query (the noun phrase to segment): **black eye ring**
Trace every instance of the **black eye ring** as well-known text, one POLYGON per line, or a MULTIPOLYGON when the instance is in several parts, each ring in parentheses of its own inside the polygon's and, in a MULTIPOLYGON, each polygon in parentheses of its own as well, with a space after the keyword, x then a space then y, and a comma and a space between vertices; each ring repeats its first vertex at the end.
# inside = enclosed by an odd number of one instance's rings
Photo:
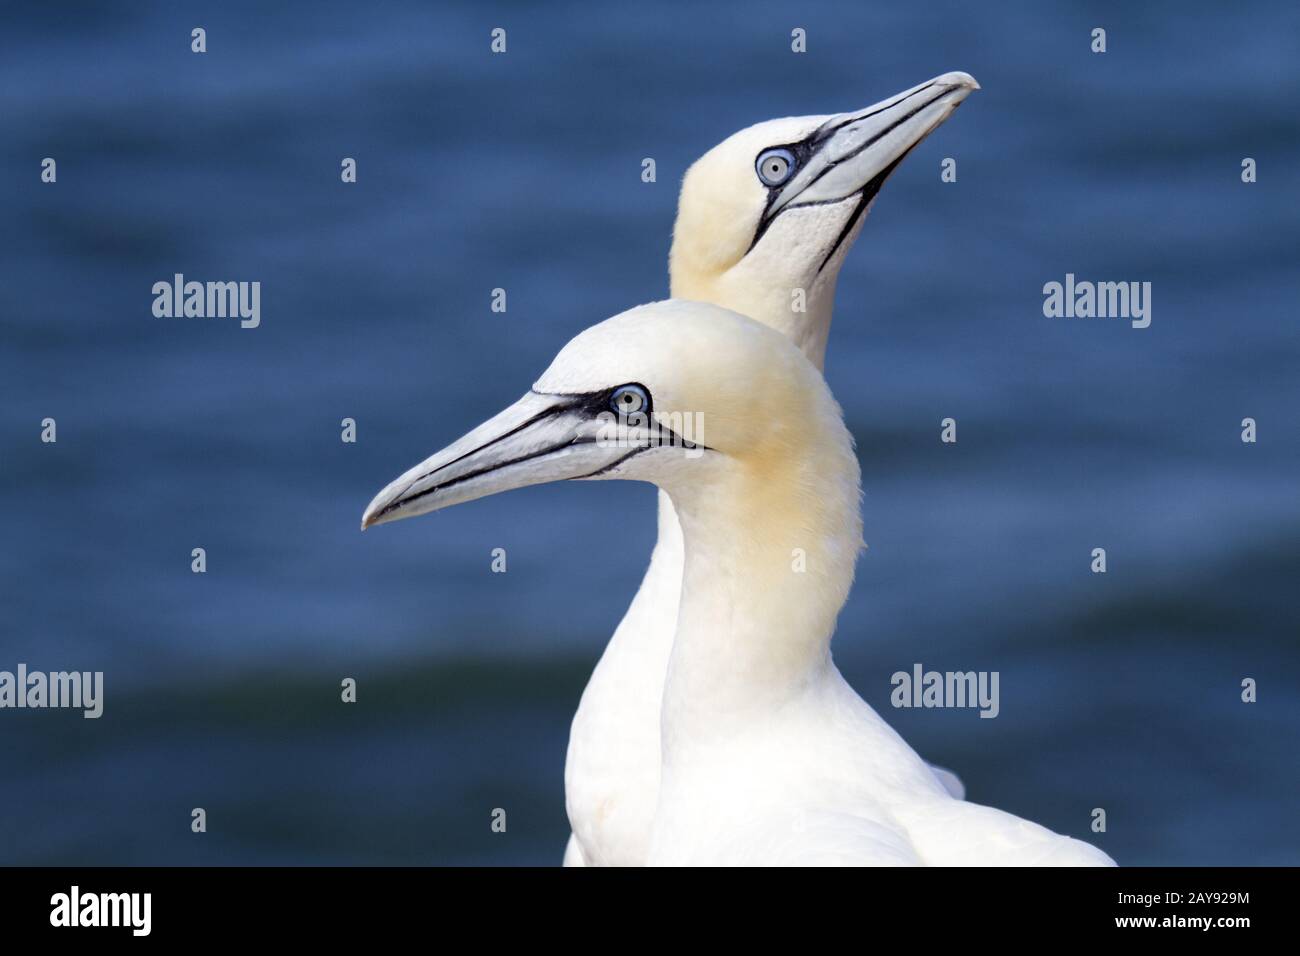
POLYGON ((777 187, 788 181, 795 171, 797 163, 797 159, 792 151, 784 148, 778 147, 765 150, 757 157, 755 167, 758 177, 763 184, 769 187, 777 187))
POLYGON ((624 417, 634 414, 648 412, 650 405, 650 397, 644 388, 636 384, 628 384, 617 388, 611 393, 609 401, 610 408, 617 414, 624 417))

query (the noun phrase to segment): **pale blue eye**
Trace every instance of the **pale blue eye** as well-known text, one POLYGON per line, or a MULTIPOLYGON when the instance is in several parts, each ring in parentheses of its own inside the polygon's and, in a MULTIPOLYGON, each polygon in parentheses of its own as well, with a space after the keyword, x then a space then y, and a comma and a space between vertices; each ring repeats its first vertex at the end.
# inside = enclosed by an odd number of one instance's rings
POLYGON ((796 159, 792 151, 782 148, 772 148, 761 153, 756 162, 756 171, 759 178, 764 184, 770 187, 780 186, 788 180, 795 170, 796 159))
POLYGON ((645 411, 649 408, 649 397, 645 390, 637 385, 626 385, 618 388, 611 394, 610 405, 613 410, 622 417, 645 411))

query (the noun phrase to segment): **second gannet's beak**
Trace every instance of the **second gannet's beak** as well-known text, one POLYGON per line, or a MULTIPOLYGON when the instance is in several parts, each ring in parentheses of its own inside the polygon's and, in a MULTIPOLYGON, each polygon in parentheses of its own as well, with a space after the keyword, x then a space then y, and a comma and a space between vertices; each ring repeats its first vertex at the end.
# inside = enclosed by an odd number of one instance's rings
POLYGON ((859 111, 833 116, 804 140, 787 147, 797 159, 796 173, 778 188, 772 190, 754 244, 758 241, 767 225, 787 208, 840 201, 860 192, 860 210, 869 203, 892 170, 918 144, 945 120, 971 92, 980 88, 975 78, 964 72, 949 72, 859 111))
POLYGON ((375 496, 362 517, 362 529, 525 486, 561 480, 596 477, 611 470, 638 453, 682 440, 647 415, 619 418, 610 411, 610 390, 579 394, 545 394, 531 392, 477 428, 400 476, 375 496))

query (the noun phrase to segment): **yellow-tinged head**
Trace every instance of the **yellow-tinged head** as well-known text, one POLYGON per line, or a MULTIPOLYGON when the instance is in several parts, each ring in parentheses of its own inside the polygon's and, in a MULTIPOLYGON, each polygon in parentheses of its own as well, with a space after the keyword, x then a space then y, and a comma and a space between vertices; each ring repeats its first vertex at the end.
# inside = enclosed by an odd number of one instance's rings
POLYGON ((670 257, 671 291, 674 298, 712 302, 751 317, 787 335, 819 368, 823 361, 838 271, 870 205, 886 178, 911 150, 950 115, 978 84, 968 73, 948 73, 868 107, 851 113, 770 120, 737 132, 700 158, 688 171, 683 182, 670 257))
POLYGON ((558 480, 616 478, 649 481, 667 490, 675 501, 714 494, 713 505, 733 498, 737 516, 769 510, 805 523, 821 512, 834 512, 833 522, 857 521, 858 467, 841 414, 818 371, 787 338, 749 318, 706 303, 671 300, 634 308, 590 328, 570 341, 521 400, 396 479, 376 496, 364 514, 363 527, 417 515, 519 487, 558 480))

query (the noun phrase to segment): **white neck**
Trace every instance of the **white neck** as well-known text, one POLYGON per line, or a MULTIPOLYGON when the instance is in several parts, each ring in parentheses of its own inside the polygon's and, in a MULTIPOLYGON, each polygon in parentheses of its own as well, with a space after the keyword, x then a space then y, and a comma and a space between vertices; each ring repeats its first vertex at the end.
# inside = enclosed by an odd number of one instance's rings
POLYGON ((837 454, 820 441, 754 467, 726 458, 716 463, 712 482, 669 489, 682 528, 685 558, 682 593, 663 700, 662 741, 665 768, 689 751, 754 725, 825 676, 830 668, 829 646, 837 616, 848 594, 861 541, 857 465, 837 416, 833 436, 846 445, 837 454))
POLYGON ((706 275, 679 268, 672 273, 671 293, 674 298, 711 302, 750 317, 782 333, 799 347, 819 371, 823 368, 842 251, 833 261, 804 287, 799 280, 784 275, 778 264, 755 255, 722 275, 706 275), (796 302, 795 287, 803 288, 803 302, 796 302))
POLYGON ((783 212, 765 238, 736 264, 720 272, 703 266, 691 253, 695 246, 688 242, 679 252, 677 236, 670 256, 671 294, 675 298, 709 302, 736 311, 781 332, 799 347, 818 370, 823 369, 838 276, 848 251, 862 229, 865 216, 860 214, 830 259, 823 264, 817 249, 830 247, 830 240, 844 228, 846 212, 834 206, 811 206, 783 212))

